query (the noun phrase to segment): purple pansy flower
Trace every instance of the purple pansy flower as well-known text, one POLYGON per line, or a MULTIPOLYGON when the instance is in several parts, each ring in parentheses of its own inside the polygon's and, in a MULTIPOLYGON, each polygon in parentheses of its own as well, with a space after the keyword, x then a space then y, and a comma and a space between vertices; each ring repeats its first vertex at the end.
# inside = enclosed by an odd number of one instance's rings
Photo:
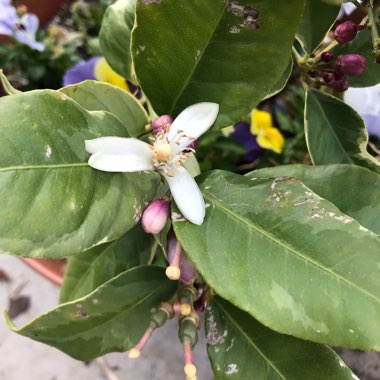
POLYGON ((63 85, 66 86, 74 84, 81 82, 85 80, 96 80, 95 73, 95 67, 101 57, 97 56, 84 61, 84 60, 77 63, 72 67, 66 71, 63 80, 63 85))
POLYGON ((8 0, 0 0, 0 34, 14 37, 18 41, 34 49, 42 52, 45 48, 44 44, 36 41, 36 34, 39 25, 39 21, 36 15, 30 13, 26 13, 20 17, 17 13, 16 8, 12 6, 8 0))
POLYGON ((257 137, 252 134, 250 130, 250 124, 246 122, 240 122, 235 125, 234 131, 229 136, 241 143, 246 149, 246 153, 244 156, 244 161, 251 162, 255 160, 263 153, 264 149, 259 146, 257 142, 257 137))

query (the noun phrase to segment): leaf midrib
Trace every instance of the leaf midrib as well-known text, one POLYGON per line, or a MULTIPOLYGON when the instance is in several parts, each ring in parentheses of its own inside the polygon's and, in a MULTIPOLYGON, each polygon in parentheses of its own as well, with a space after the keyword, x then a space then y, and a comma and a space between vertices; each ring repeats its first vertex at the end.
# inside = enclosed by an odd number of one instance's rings
POLYGON ((90 167, 87 162, 85 163, 72 163, 58 164, 46 165, 48 164, 42 165, 23 165, 15 166, 0 168, 0 172, 4 172, 16 170, 28 170, 55 169, 67 168, 82 167, 90 167))
MULTIPOLYGON (((137 307, 142 304, 154 295, 154 294, 159 293, 165 284, 164 284, 159 287, 157 287, 152 291, 148 293, 145 297, 141 298, 138 302, 133 304, 126 309, 117 314, 103 323, 96 324, 88 329, 83 330, 73 335, 69 335, 65 338, 59 338, 60 342, 64 342, 71 341, 72 339, 85 333, 87 333, 95 329, 101 328, 111 323, 113 320, 118 318, 127 313, 131 310, 137 307)), ((46 341, 50 341, 52 340, 56 341, 56 338, 53 337, 50 339, 46 337, 46 339, 43 335, 41 337, 46 341)), ((20 334, 27 326, 19 330, 20 334)), ((79 301, 77 300, 73 301, 70 302, 75 303, 79 301)), ((85 305, 83 308, 85 309, 85 305)))
POLYGON ((220 208, 221 211, 228 215, 229 215, 245 224, 253 229, 258 233, 262 235, 276 244, 280 246, 287 251, 294 254, 294 256, 299 258, 299 260, 304 261, 311 264, 330 275, 356 289, 368 296, 376 300, 376 302, 380 302, 380 300, 374 295, 333 271, 299 252, 292 247, 290 247, 281 240, 276 239, 275 237, 264 230, 260 227, 254 224, 249 220, 234 213, 223 205, 216 197, 209 193, 209 194, 203 193, 203 196, 211 202, 217 204, 220 208), (210 200, 210 194, 212 197, 210 200))
POLYGON ((281 372, 274 364, 259 348, 240 326, 225 309, 218 301, 214 299, 213 302, 217 304, 219 308, 223 311, 225 315, 241 334, 249 343, 251 343, 254 348, 264 359, 273 370, 279 375, 281 379, 286 380, 286 378, 281 372))

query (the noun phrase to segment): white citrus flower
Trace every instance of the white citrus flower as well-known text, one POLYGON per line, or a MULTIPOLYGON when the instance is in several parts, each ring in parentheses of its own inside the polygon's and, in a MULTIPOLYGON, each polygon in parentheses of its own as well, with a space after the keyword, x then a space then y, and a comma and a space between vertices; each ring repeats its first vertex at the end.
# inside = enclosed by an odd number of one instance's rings
POLYGON ((182 111, 170 126, 158 133, 152 141, 152 145, 134 138, 126 138, 111 136, 98 138, 85 141, 86 150, 92 154, 88 162, 95 169, 111 172, 133 172, 149 170, 156 170, 166 179, 173 197, 183 216, 191 222, 198 225, 202 224, 205 216, 205 204, 201 193, 193 177, 182 165, 193 149, 188 147, 212 126, 216 119, 219 111, 219 104, 203 102, 191 106, 182 111))

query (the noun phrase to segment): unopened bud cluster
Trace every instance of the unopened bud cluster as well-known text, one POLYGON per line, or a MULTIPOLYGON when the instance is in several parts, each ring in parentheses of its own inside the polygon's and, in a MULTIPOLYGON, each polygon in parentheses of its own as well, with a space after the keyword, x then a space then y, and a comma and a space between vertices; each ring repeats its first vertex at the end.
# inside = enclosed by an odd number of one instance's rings
POLYGON ((325 63, 329 63, 329 65, 324 65, 323 69, 319 72, 322 79, 322 84, 323 84, 332 88, 337 92, 345 92, 349 87, 348 77, 353 76, 359 76, 363 74, 367 67, 367 59, 363 56, 359 54, 351 54, 339 55, 334 62, 334 57, 330 51, 328 55, 321 55, 321 61, 325 63))
MULTIPOLYGON (((333 51, 326 51, 321 53, 320 58, 312 63, 313 67, 309 72, 309 76, 321 85, 330 87, 337 92, 345 92, 349 87, 349 77, 362 75, 365 71, 368 63, 366 58, 362 55, 358 54, 342 54, 335 57, 333 51)), ((333 33, 335 40, 340 44, 345 44, 351 41, 356 37, 358 32, 361 27, 351 21, 346 21, 336 27, 333 33)))
POLYGON ((178 322, 179 326, 178 335, 180 341, 183 347, 184 363, 184 372, 186 376, 186 380, 197 380, 197 370, 194 361, 193 351, 198 339, 198 331, 200 323, 200 317, 194 306, 195 302, 205 295, 192 285, 183 285, 178 290, 175 297, 169 301, 161 303, 156 310, 151 313, 149 326, 136 346, 129 351, 129 358, 134 359, 140 356, 142 350, 148 342, 155 329, 161 327, 169 320, 176 316, 178 317, 178 322))
POLYGON ((367 59, 363 56, 359 54, 348 54, 340 55, 335 58, 332 52, 328 51, 321 54, 319 62, 315 65, 314 69, 310 74, 315 78, 319 79, 320 84, 330 87, 337 92, 344 92, 350 87, 348 77, 355 76, 359 76, 363 74, 367 67, 367 59))

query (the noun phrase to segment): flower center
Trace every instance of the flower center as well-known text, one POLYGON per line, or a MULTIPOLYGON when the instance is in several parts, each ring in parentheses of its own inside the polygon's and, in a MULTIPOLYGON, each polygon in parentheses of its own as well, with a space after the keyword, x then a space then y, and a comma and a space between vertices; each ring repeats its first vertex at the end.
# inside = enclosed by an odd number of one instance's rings
POLYGON ((168 161, 170 158, 172 154, 172 149, 169 143, 164 143, 166 144, 161 144, 161 145, 157 147, 156 153, 157 155, 157 159, 160 161, 168 161))

